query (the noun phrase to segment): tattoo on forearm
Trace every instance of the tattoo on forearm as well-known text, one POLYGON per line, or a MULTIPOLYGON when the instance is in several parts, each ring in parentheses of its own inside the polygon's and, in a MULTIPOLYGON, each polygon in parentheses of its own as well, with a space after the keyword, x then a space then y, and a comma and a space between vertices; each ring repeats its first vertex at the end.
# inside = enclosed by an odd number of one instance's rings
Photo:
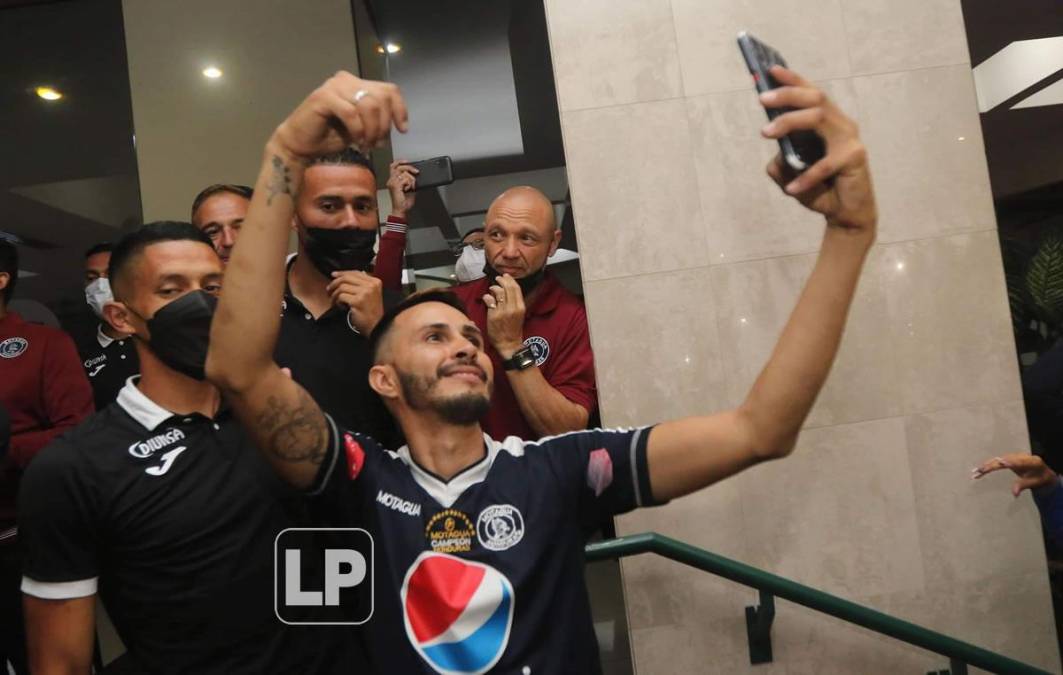
POLYGON ((326 454, 327 424, 321 410, 305 390, 300 390, 298 400, 294 406, 276 396, 270 396, 267 400, 267 409, 258 414, 256 421, 258 426, 267 436, 266 450, 272 455, 284 461, 293 463, 306 462, 320 466, 326 454))
POLYGON ((290 170, 280 157, 274 156, 271 161, 273 171, 268 183, 268 192, 267 205, 271 205, 273 197, 280 194, 292 195, 290 170))

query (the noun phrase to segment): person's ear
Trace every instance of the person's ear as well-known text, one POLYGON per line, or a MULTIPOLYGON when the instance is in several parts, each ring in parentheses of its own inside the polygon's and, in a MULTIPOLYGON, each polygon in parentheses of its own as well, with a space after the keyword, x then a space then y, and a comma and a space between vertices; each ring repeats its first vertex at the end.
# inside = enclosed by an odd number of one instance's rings
POLYGON ((556 252, 559 246, 561 239, 562 234, 560 228, 555 228, 552 240, 549 251, 548 256, 549 257, 553 256, 556 252))
POLYGON ((386 400, 397 400, 400 395, 400 389, 398 374, 394 367, 390 365, 383 365, 379 364, 374 366, 370 369, 369 376, 369 382, 372 389, 382 398, 386 400))
POLYGON ((133 323, 135 316, 133 313, 124 303, 116 301, 112 301, 105 304, 102 309, 103 319, 116 331, 125 334, 131 335, 137 333, 137 326, 133 323))
POLYGON ((0 291, 6 289, 10 282, 11 277, 9 273, 5 272, 0 272, 0 291))

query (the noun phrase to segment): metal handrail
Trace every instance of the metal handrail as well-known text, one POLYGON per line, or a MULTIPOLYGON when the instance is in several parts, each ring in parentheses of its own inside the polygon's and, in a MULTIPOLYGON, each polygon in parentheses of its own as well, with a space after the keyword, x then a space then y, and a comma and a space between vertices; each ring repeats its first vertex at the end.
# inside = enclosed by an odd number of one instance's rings
POLYGON ((965 664, 998 673, 1041 675, 1049 675, 1046 671, 858 604, 657 533, 650 532, 631 535, 589 544, 586 548, 586 560, 591 561, 617 558, 646 553, 652 553, 760 590, 762 594, 768 593, 948 657, 952 660, 954 672, 965 664))

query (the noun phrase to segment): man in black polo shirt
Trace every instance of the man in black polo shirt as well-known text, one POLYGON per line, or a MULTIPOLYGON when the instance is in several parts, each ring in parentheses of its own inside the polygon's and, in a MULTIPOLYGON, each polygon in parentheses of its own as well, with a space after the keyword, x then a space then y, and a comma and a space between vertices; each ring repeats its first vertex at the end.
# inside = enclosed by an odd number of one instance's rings
POLYGON ((107 271, 113 246, 108 242, 102 242, 88 249, 85 254, 84 278, 86 301, 99 321, 95 329, 89 335, 81 335, 76 343, 83 367, 93 390, 95 409, 101 410, 115 400, 119 392, 129 378, 139 372, 139 361, 130 336, 119 332, 103 320, 103 307, 113 299, 107 271))
MULTIPOLYGON (((396 439, 394 422, 368 384, 369 359, 366 339, 383 313, 385 300, 381 281, 367 272, 372 262, 379 223, 376 195, 376 180, 369 161, 358 152, 349 149, 319 158, 306 170, 303 186, 298 196, 294 216, 299 250, 288 262, 280 333, 275 354, 276 363, 291 370, 291 375, 350 428, 365 429, 389 448, 396 439)), ((398 300, 388 292, 388 305, 398 300)))
POLYGON ((143 374, 125 386, 114 403, 44 449, 28 467, 19 494, 19 525, 25 552, 22 587, 33 672, 88 672, 92 655, 95 595, 99 594, 133 658, 144 671, 154 673, 233 673, 350 672, 353 665, 332 631, 290 628, 277 620, 272 609, 272 545, 279 531, 301 523, 302 500, 273 476, 222 405, 218 390, 202 378, 209 331, 223 270, 209 239, 188 223, 154 223, 125 237, 114 249, 109 269, 116 298, 103 309, 106 320, 116 329, 134 336, 143 374))

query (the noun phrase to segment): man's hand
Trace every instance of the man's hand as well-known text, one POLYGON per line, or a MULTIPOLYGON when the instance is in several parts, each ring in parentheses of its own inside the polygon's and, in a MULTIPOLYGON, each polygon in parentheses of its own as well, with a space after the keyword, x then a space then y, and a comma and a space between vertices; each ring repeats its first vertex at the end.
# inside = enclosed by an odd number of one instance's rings
POLYGON ((990 473, 1004 469, 1010 469, 1018 478, 1012 486, 1012 493, 1016 498, 1025 489, 1035 490, 1039 488, 1050 487, 1058 480, 1057 474, 1045 464, 1042 458, 1036 455, 1025 453, 1013 453, 987 460, 972 470, 972 479, 979 479, 990 473))
POLYGON ((386 184, 389 190, 392 204, 391 214, 403 218, 413 208, 415 201, 416 175, 420 171, 405 160, 395 160, 390 165, 389 179, 386 184))
POLYGON ((406 106, 397 86, 390 83, 362 79, 341 70, 309 95, 274 132, 267 146, 271 152, 287 158, 305 162, 315 157, 340 151, 352 144, 366 150, 376 147, 388 138, 392 124, 402 133, 408 129, 408 114, 406 106))
POLYGON ((497 278, 496 285, 490 286, 489 293, 483 296, 483 301, 487 307, 487 326, 488 338, 495 349, 503 359, 508 359, 523 346, 523 326, 526 310, 522 292, 516 281, 508 273, 497 278))
POLYGON ((368 336, 384 314, 382 291, 382 282, 370 274, 359 271, 332 272, 332 279, 326 288, 334 306, 348 306, 351 323, 362 335, 368 336))
POLYGON ((819 89, 796 73, 780 66, 773 66, 771 73, 783 86, 760 95, 761 103, 768 108, 792 107, 796 109, 774 118, 761 132, 765 137, 777 139, 795 131, 815 131, 825 140, 826 156, 795 178, 778 154, 768 165, 767 172, 784 190, 810 209, 826 216, 829 226, 874 233, 877 221, 877 213, 865 147, 860 140, 856 123, 847 116, 819 89))

